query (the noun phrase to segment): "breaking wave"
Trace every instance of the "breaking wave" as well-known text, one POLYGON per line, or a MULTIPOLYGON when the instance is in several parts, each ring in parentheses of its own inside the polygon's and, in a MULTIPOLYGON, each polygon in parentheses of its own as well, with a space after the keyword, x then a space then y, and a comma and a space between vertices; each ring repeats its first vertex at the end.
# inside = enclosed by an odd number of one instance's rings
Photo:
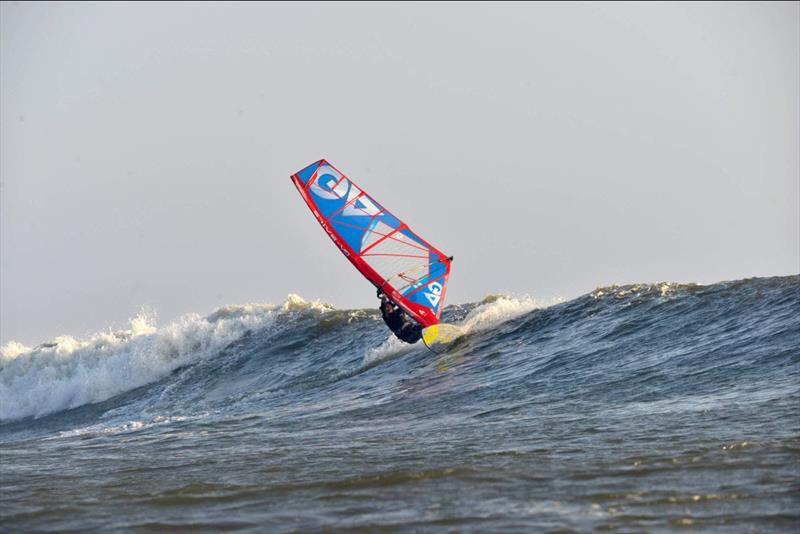
MULTIPOLYGON (((66 335, 32 348, 11 341, 0 350, 0 422, 40 417, 103 402, 105 414, 136 402, 138 411, 170 400, 170 409, 153 417, 183 416, 190 408, 219 409, 221 405, 235 403, 244 410, 273 401, 275 410, 289 409, 279 393, 296 392, 293 403, 310 403, 314 390, 347 380, 368 369, 414 354, 421 365, 430 355, 421 343, 413 346, 399 342, 385 328, 376 310, 337 310, 328 304, 290 295, 282 305, 258 304, 224 306, 205 317, 191 313, 158 328, 152 315, 141 314, 131 319, 129 329, 97 333, 81 340, 66 335)), ((466 334, 457 352, 466 356, 504 347, 512 354, 531 353, 531 359, 516 366, 518 376, 539 372, 538 365, 570 367, 580 361, 582 366, 572 370, 572 380, 579 383, 584 373, 600 373, 608 366, 662 365, 685 352, 714 351, 706 342, 680 349, 681 334, 713 338, 716 347, 725 346, 726 335, 767 327, 758 317, 769 318, 771 346, 797 350, 798 276, 727 282, 710 285, 660 283, 604 287, 569 302, 540 302, 533 298, 492 295, 477 303, 447 306, 442 321, 459 324, 466 334), (568 352, 578 344, 594 357, 593 362, 568 352)), ((723 365, 721 352, 706 365, 723 365)), ((757 355, 764 348, 756 345, 748 354, 757 355)))

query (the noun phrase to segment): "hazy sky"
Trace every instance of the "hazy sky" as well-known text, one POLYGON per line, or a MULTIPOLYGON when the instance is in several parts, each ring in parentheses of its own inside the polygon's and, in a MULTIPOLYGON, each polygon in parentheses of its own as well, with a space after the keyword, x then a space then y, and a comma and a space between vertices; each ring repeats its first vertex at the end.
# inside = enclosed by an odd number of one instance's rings
POLYGON ((289 292, 327 301, 341 308, 377 306, 373 290, 329 241, 288 179, 293 172, 324 156, 434 245, 455 256, 447 302, 473 301, 493 293, 572 297, 603 285, 661 281, 706 282, 800 272, 800 3, 565 4, 561 3, 144 4, 2 3, 0 11, 0 340, 35 344, 61 334, 81 335, 126 324, 145 305, 157 311, 160 325, 185 312, 208 313, 223 304, 283 301, 289 292))

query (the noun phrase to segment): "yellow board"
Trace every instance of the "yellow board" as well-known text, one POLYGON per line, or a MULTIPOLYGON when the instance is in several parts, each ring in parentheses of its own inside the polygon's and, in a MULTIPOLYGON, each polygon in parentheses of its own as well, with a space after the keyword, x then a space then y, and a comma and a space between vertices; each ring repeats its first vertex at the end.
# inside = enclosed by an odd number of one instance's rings
POLYGON ((447 346, 463 335, 464 333, 463 329, 455 325, 442 323, 423 328, 422 335, 423 341, 427 347, 435 352, 446 350, 447 346))

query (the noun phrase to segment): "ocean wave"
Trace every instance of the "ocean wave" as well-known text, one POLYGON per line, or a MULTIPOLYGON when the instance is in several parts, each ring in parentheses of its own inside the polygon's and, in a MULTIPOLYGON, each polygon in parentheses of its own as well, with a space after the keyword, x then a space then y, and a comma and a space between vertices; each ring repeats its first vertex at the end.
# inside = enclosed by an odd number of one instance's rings
POLYGON ((317 301, 307 301, 292 293, 281 306, 266 304, 253 304, 226 306, 205 317, 195 314, 187 314, 168 325, 157 329, 153 315, 141 314, 131 319, 129 329, 95 334, 83 339, 61 336, 33 348, 11 341, 0 350, 0 422, 32 416, 36 417, 105 400, 124 392, 155 382, 182 366, 215 356, 222 348, 243 336, 247 331, 266 327, 282 314, 310 311, 320 313, 332 310, 333 306, 317 301))
POLYGON ((667 529, 694 524, 713 528, 741 523, 751 530, 791 530, 794 505, 787 484, 800 449, 796 426, 800 387, 800 276, 790 276, 702 285, 663 283, 604 287, 565 302, 494 294, 479 302, 447 305, 441 321, 459 325, 466 334, 439 354, 400 342, 387 330, 377 309, 337 310, 328 304, 291 295, 281 304, 226 305, 203 317, 192 314, 158 328, 150 314, 137 315, 127 329, 76 339, 66 336, 33 348, 10 342, 0 357, 0 443, 14 467, 4 471, 4 483, 24 497, 11 507, 6 523, 25 531, 67 529, 80 523, 99 530, 187 526, 197 528, 197 506, 208 512, 201 529, 254 528, 269 516, 290 529, 458 527, 507 530, 523 525, 529 530, 667 529), (109 522, 116 505, 140 505, 138 519, 109 522), (397 493, 414 494, 416 500, 399 513, 393 505, 397 493), (774 515, 747 516, 765 502, 775 503, 774 515), (257 510, 234 525, 230 510, 257 510), (150 510, 168 510, 156 523, 150 510), (43 500, 69 506, 37 506, 43 500), (413 511, 428 510, 422 521, 413 511))
MULTIPOLYGON (((151 313, 134 316, 128 329, 98 333, 80 340, 66 335, 32 348, 12 341, 0 349, 0 422, 46 415, 99 402, 160 381, 184 366, 190 371, 164 383, 164 398, 144 392, 142 406, 166 407, 208 405, 248 398, 257 403, 292 390, 302 404, 321 387, 349 388, 347 381, 383 363, 410 355, 428 355, 424 346, 401 343, 385 328, 376 309, 336 310, 331 304, 290 294, 282 304, 251 304, 223 306, 206 316, 189 314, 158 328, 151 313)), ((466 343, 457 344, 468 361, 478 361, 485 347, 492 346, 505 358, 494 365, 503 386, 514 392, 519 380, 563 380, 566 385, 597 375, 596 383, 612 380, 661 388, 656 400, 681 393, 684 384, 704 384, 729 368, 746 369, 760 361, 773 366, 785 365, 797 349, 797 305, 800 293, 800 276, 727 282, 709 285, 662 283, 603 287, 568 302, 493 294, 476 303, 447 306, 442 320, 462 327, 466 343), (657 371, 684 364, 683 379, 672 376, 677 370, 657 371), (513 350, 502 349, 511 342, 513 350)))

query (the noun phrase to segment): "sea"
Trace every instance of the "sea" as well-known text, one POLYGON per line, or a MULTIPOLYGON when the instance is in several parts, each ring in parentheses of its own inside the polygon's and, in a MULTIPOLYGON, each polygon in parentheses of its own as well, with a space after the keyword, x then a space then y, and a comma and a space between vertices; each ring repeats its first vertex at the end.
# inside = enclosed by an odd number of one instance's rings
POLYGON ((459 325, 465 333, 440 354, 395 340, 376 309, 345 310, 291 294, 283 304, 229 305, 208 315, 190 314, 161 326, 145 313, 131 320, 130 328, 77 338, 64 335, 34 347, 8 342, 0 355, 0 532, 704 532, 800 532, 800 275, 699 284, 649 283, 603 287, 572 300, 551 302, 501 295, 445 308, 442 321, 459 325))

